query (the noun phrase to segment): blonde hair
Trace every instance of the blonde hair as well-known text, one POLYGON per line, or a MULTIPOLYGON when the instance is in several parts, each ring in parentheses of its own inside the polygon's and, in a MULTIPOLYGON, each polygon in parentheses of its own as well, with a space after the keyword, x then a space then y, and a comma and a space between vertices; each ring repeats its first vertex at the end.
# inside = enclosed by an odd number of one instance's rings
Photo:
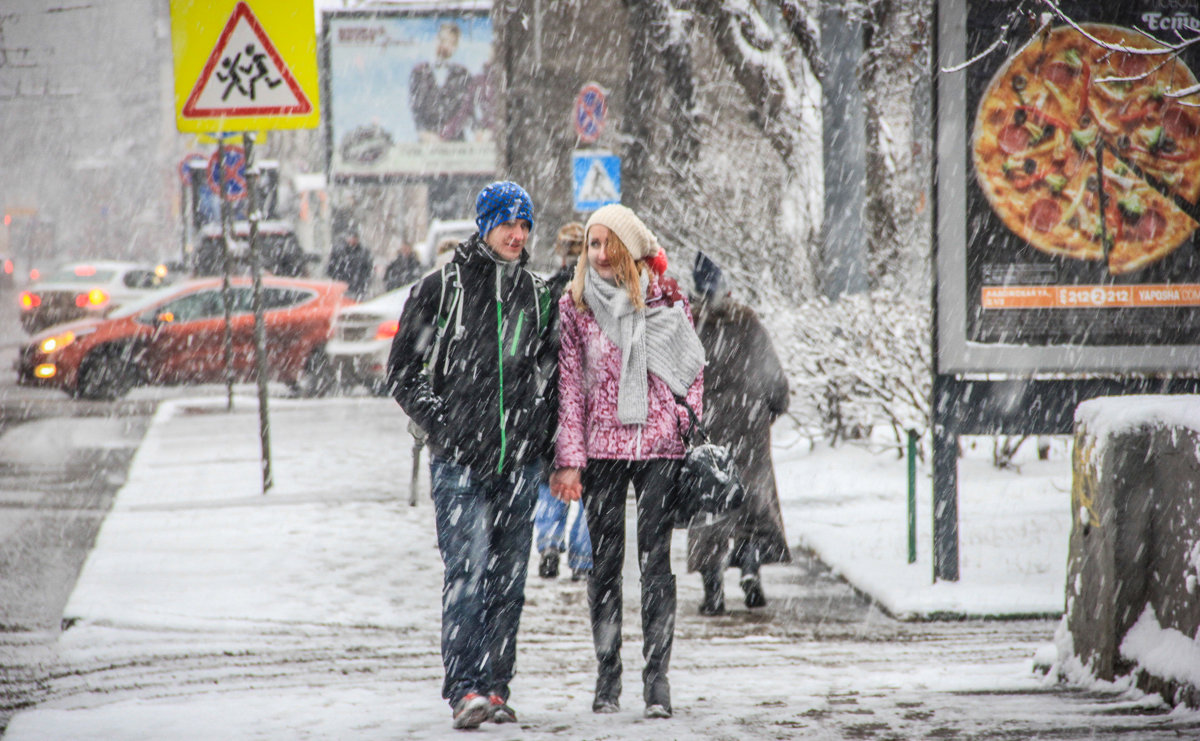
MULTIPOLYGON (((646 268, 644 261, 635 261, 626 246, 610 228, 606 249, 609 261, 614 270, 614 279, 617 285, 625 287, 632 305, 638 310, 646 308, 640 285, 640 275, 646 268)), ((585 234, 585 249, 580 255, 569 290, 576 308, 582 311, 589 310, 583 296, 588 263, 587 237, 585 234)))

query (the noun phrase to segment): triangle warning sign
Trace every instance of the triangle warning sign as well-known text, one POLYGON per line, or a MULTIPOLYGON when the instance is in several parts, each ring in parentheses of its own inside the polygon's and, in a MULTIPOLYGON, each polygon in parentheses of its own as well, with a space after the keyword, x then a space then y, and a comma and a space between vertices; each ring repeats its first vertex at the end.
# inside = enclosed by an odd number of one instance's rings
POLYGON ((312 113, 313 107, 246 2, 238 2, 182 110, 182 115, 187 118, 205 118, 243 116, 299 115, 312 113))
POLYGON ((590 168, 586 174, 579 192, 579 201, 607 203, 619 201, 620 197, 615 184, 600 160, 593 160, 590 168))

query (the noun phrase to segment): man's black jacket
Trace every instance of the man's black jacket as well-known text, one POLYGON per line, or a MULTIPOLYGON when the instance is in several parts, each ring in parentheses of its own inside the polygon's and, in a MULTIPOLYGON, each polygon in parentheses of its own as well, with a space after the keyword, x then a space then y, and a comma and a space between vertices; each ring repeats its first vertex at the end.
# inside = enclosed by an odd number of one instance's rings
POLYGON ((478 233, 458 246, 453 261, 441 270, 428 275, 415 286, 405 306, 390 353, 388 384, 401 407, 425 431, 431 451, 471 468, 480 475, 508 474, 518 465, 551 458, 557 419, 557 308, 543 282, 524 269, 526 253, 513 265, 498 264, 478 233), (439 324, 445 324, 441 340, 437 341, 439 324))

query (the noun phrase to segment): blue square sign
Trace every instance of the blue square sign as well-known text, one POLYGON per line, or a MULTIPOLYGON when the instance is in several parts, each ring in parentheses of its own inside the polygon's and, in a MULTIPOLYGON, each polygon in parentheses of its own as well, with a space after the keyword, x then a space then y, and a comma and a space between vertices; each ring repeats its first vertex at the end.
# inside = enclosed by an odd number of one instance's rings
POLYGON ((611 203, 619 203, 621 199, 621 164, 620 157, 607 152, 574 152, 573 159, 574 207, 576 211, 583 212, 593 211, 604 205, 611 203))

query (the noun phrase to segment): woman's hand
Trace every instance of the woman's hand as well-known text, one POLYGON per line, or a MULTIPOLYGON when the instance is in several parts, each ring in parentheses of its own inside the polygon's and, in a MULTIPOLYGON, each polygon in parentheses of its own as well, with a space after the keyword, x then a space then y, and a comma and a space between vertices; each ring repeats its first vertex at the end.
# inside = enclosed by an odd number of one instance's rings
POLYGON ((557 469, 550 477, 551 495, 565 502, 576 501, 581 498, 582 489, 580 469, 571 467, 557 469))

